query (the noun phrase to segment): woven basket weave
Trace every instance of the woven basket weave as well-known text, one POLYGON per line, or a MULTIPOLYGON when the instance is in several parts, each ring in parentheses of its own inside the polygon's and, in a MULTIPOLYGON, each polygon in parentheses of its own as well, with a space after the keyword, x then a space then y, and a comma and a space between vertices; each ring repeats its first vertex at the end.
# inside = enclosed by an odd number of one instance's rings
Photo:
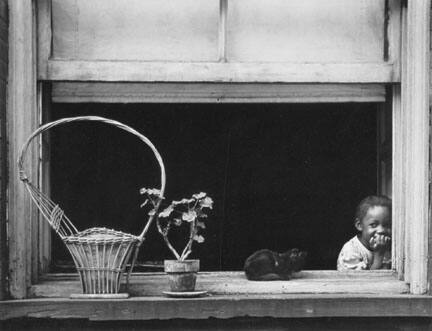
MULTIPOLYGON (((142 232, 139 236, 101 227, 91 228, 80 232, 67 217, 61 208, 40 191, 36 186, 31 183, 24 170, 25 154, 32 140, 40 134, 56 126, 81 121, 89 121, 106 123, 126 131, 136 136, 151 148, 159 164, 161 172, 161 181, 160 196, 164 194, 166 179, 164 164, 160 155, 149 139, 130 127, 117 121, 95 116, 82 116, 80 117, 65 118, 45 124, 32 133, 22 148, 18 163, 20 179, 25 185, 33 201, 37 206, 43 216, 65 244, 72 256, 81 281, 83 293, 93 295, 117 294, 120 289, 121 278, 125 271, 127 263, 132 257, 131 266, 126 277, 127 282, 137 257, 138 251, 153 220, 155 213, 151 214, 142 232)), ((159 207, 160 202, 156 207, 156 212, 159 207)))

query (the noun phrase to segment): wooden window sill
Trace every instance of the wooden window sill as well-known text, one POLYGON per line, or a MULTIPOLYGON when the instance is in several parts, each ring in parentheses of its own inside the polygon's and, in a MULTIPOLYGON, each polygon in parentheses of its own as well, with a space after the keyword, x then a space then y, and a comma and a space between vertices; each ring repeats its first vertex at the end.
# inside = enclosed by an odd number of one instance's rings
MULTIPOLYGON (((304 271, 299 273, 292 279, 288 281, 273 281, 269 282, 255 281, 248 281, 245 277, 243 272, 200 272, 197 281, 196 290, 206 290, 212 295, 232 295, 243 294, 247 295, 258 294, 286 294, 309 293, 333 294, 340 293, 373 294, 402 294, 410 292, 407 284, 398 280, 394 272, 386 270, 380 271, 360 271, 349 272, 327 271, 304 271)), ((30 292, 30 298, 67 298, 73 293, 81 293, 81 287, 76 274, 48 274, 41 279, 40 283, 32 286, 30 292)), ((168 290, 167 278, 163 272, 155 273, 134 273, 131 277, 128 293, 134 297, 146 297, 163 296, 162 292, 168 290)))
POLYGON ((129 299, 113 300, 98 299, 88 300, 69 299, 70 293, 80 293, 80 285, 76 276, 66 275, 48 275, 38 284, 31 287, 32 298, 23 300, 0 301, 0 319, 24 317, 47 318, 85 318, 91 320, 141 320, 183 318, 188 319, 227 318, 250 316, 255 317, 267 316, 280 318, 303 317, 388 316, 432 316, 432 297, 408 294, 408 285, 396 279, 396 275, 390 271, 340 273, 335 271, 306 271, 290 281, 256 282, 247 281, 241 272, 206 272, 200 273, 197 284, 197 290, 204 289, 210 293, 206 297, 182 299, 164 297, 162 291, 168 290, 164 273, 133 274, 129 292, 133 296, 129 299))

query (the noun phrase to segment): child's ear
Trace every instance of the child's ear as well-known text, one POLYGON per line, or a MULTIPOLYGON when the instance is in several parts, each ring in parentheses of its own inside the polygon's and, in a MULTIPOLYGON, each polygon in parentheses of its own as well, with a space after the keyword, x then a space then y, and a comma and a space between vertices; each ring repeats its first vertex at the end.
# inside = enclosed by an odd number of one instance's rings
POLYGON ((361 232, 363 230, 362 227, 363 229, 362 223, 357 217, 355 220, 354 226, 355 224, 356 229, 361 232))

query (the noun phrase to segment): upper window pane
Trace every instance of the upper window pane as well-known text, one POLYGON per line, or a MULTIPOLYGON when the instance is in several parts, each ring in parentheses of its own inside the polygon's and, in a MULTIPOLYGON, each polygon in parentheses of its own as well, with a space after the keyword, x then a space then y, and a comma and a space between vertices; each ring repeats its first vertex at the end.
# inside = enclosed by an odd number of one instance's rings
POLYGON ((130 0, 126 1, 110 0, 53 0, 53 58, 85 60, 127 60, 190 61, 212 61, 217 60, 218 52, 218 30, 219 0, 198 1, 194 0, 130 0))
POLYGON ((329 0, 324 3, 320 0, 230 0, 228 6, 227 56, 229 61, 238 62, 246 61, 283 62, 383 62, 384 52, 385 0, 329 0))

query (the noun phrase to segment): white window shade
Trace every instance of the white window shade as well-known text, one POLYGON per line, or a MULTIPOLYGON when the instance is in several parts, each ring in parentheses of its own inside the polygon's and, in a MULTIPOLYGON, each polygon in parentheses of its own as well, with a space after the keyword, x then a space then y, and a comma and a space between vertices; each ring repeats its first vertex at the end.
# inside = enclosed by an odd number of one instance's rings
POLYGON ((216 61, 218 56, 218 36, 219 0, 207 0, 203 1, 189 0, 130 0, 126 1, 112 0, 52 0, 53 58, 79 60, 119 60, 168 61, 216 61))
POLYGON ((332 63, 339 62, 380 62, 384 59, 385 0, 330 0, 324 2, 320 0, 236 0, 229 1, 227 27, 227 57, 229 61, 238 62, 248 61, 257 62, 263 61, 276 62, 327 62, 332 63))
POLYGON ((223 47, 228 62, 296 62, 342 63, 383 62, 385 49, 386 9, 385 0, 330 0, 323 3, 319 0, 227 0, 227 7, 220 11, 220 0, 130 0, 126 2, 117 0, 52 0, 53 55, 54 59, 89 60, 124 60, 214 62, 219 60, 220 51, 223 47))

